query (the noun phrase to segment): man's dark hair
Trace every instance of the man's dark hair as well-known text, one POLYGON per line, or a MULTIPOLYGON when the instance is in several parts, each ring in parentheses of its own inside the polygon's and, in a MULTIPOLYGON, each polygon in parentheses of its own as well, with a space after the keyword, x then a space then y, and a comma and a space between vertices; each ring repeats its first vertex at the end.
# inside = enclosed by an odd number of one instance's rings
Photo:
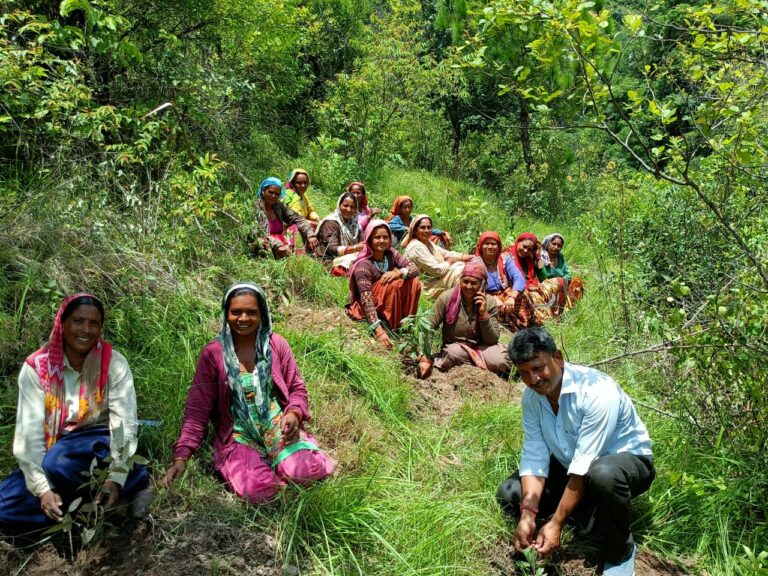
POLYGON ((552 356, 556 355, 557 347, 555 341, 548 331, 542 327, 535 327, 522 330, 518 332, 508 346, 508 354, 511 361, 516 364, 532 360, 537 353, 544 352, 552 356))

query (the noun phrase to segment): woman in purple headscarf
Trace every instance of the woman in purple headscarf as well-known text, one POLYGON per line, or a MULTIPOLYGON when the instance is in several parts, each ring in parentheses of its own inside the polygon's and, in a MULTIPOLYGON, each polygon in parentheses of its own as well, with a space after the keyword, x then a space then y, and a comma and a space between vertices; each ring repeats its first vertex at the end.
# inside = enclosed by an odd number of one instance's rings
POLYGON ((509 371, 510 363, 505 346, 499 343, 500 332, 495 298, 486 294, 487 272, 485 265, 480 258, 474 258, 465 264, 458 286, 442 293, 435 302, 433 310, 432 325, 434 329, 442 325, 442 347, 438 356, 433 359, 423 356, 420 361, 418 375, 423 378, 428 377, 433 365, 440 371, 445 371, 460 364, 472 364, 482 369, 501 374, 509 371))

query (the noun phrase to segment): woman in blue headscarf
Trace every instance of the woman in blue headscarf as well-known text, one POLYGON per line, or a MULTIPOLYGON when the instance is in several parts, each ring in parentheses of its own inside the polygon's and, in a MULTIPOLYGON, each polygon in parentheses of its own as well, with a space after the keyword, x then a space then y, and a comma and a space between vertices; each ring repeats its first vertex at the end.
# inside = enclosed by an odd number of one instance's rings
POLYGON ((252 251, 256 255, 262 255, 270 253, 276 258, 283 258, 292 254, 292 248, 285 236, 285 232, 290 226, 295 225, 301 234, 308 249, 314 251, 317 245, 316 235, 310 223, 304 218, 286 206, 282 201, 283 186, 281 181, 273 176, 262 181, 259 188, 259 198, 256 204, 256 225, 253 230, 250 246, 252 251))

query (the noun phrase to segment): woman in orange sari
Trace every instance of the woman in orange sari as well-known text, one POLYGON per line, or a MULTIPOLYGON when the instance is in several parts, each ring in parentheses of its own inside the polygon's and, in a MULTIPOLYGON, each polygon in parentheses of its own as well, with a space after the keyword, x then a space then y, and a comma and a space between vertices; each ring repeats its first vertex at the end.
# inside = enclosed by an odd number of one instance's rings
POLYGON ((368 322, 371 331, 385 348, 392 349, 391 331, 399 329, 403 318, 417 312, 421 286, 418 276, 418 267, 392 248, 393 239, 388 224, 380 219, 372 219, 366 229, 363 250, 352 265, 349 272, 349 303, 346 307, 348 315, 354 320, 368 322))

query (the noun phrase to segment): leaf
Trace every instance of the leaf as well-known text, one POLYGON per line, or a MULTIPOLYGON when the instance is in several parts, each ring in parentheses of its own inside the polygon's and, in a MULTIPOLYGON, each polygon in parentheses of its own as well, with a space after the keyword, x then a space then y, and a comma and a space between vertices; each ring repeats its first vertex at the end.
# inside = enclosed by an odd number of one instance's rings
POLYGON ((69 505, 68 510, 70 513, 75 511, 82 501, 83 499, 82 497, 78 497, 69 505))
POLYGON ((87 528, 82 531, 81 537, 82 537, 83 544, 88 545, 93 539, 96 533, 96 528, 87 528))
POLYGON ((60 12, 61 16, 66 17, 70 15, 73 11, 80 10, 84 12, 89 22, 93 17, 93 8, 87 0, 63 0, 60 6, 60 12))
POLYGON ((642 16, 639 14, 625 14, 622 19, 625 26, 629 29, 632 34, 637 34, 641 30, 642 24, 642 16))

